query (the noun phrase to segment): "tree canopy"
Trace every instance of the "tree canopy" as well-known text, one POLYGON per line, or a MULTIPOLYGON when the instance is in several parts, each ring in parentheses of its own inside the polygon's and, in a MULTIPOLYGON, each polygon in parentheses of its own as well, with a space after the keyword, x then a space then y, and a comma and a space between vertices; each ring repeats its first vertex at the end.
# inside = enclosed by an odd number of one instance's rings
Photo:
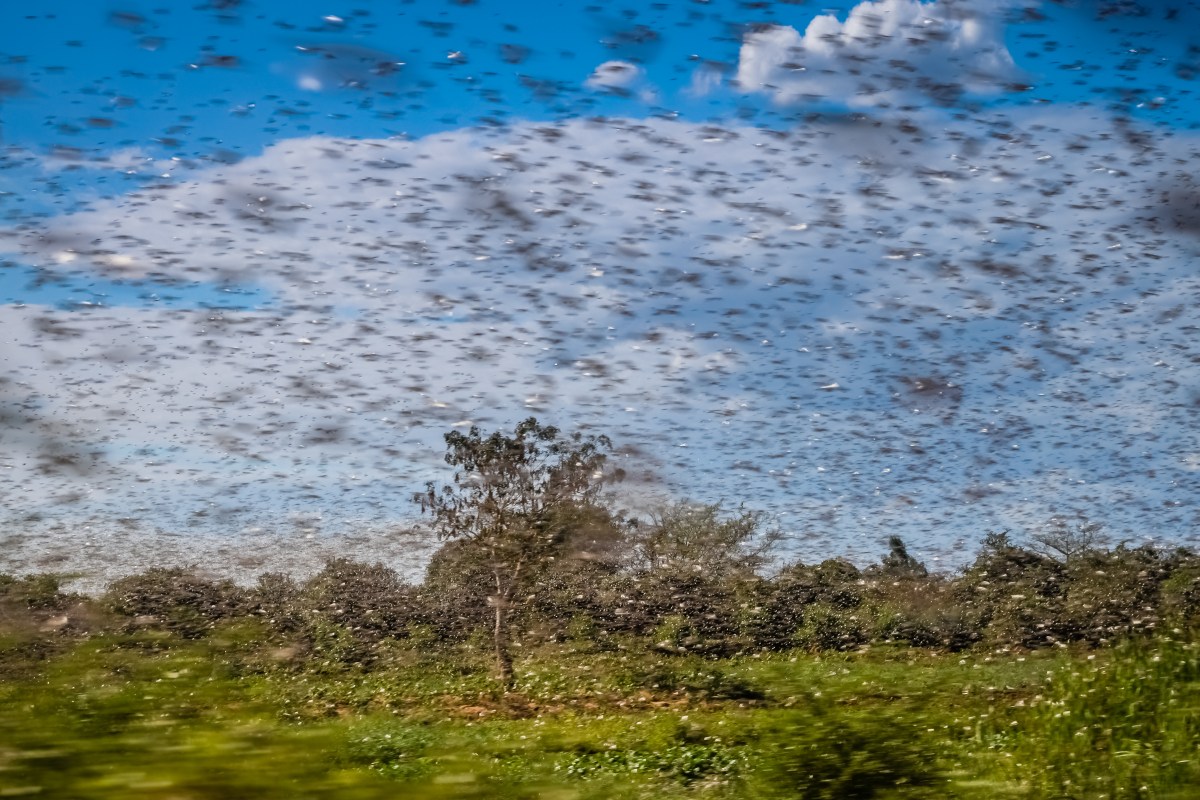
POLYGON ((456 430, 445 434, 447 463, 456 468, 451 482, 439 488, 431 481, 417 499, 424 511, 432 516, 434 530, 441 539, 463 539, 483 562, 492 582, 488 603, 494 610, 493 635, 498 675, 507 686, 514 680, 507 638, 508 611, 527 583, 532 572, 560 549, 581 511, 595 506, 604 483, 622 478, 622 471, 609 469, 607 461, 613 443, 605 436, 576 434, 564 438, 556 427, 542 424, 532 417, 517 424, 511 435, 499 431, 486 436, 475 425, 465 434, 456 430))

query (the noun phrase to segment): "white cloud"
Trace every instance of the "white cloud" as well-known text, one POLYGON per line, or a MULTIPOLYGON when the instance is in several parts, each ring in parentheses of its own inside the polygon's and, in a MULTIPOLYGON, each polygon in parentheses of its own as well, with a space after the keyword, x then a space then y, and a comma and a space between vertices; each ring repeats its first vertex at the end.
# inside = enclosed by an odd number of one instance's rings
POLYGON ((644 79, 644 70, 638 65, 628 62, 616 60, 610 60, 599 65, 592 73, 584 83, 589 88, 607 88, 628 89, 644 79))
POLYGON ((709 62, 703 63, 693 71, 691 80, 685 94, 695 97, 705 97, 717 91, 725 83, 727 68, 723 65, 709 62))
POLYGON ((919 2, 915 0, 883 0, 859 3, 842 23, 831 13, 813 18, 803 34, 788 26, 771 26, 749 33, 742 44, 735 82, 743 91, 766 93, 781 103, 820 99, 853 107, 927 103, 928 99, 950 103, 961 94, 991 94, 1016 77, 1017 71, 1003 40, 1002 14, 1009 3, 919 2))
POLYGON ((630 96, 635 96, 643 102, 655 102, 658 95, 657 90, 647 82, 645 70, 638 65, 627 61, 611 60, 599 65, 584 82, 585 88, 630 96))

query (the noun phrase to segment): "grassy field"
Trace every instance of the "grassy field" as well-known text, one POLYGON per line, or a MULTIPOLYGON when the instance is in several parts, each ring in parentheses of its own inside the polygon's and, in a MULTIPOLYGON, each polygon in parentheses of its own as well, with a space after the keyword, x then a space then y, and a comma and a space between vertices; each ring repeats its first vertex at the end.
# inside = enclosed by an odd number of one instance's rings
POLYGON ((907 647, 870 647, 848 653, 782 652, 714 659, 656 653, 637 640, 600 648, 587 642, 553 644, 519 654, 515 690, 497 691, 483 644, 434 645, 415 637, 390 643, 367 667, 290 647, 255 621, 227 621, 200 639, 186 639, 164 630, 95 627, 89 635, 67 635, 51 621, 35 628, 7 621, 0 647, 0 797, 213 799, 262 798, 852 798, 1194 798, 1200 796, 1200 648, 1183 632, 1099 649, 979 650, 951 653, 907 647))

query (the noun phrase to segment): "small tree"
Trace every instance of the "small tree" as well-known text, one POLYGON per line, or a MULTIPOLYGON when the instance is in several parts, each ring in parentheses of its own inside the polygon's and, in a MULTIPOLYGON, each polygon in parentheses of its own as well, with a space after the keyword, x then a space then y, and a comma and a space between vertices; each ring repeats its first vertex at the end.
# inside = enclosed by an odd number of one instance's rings
POLYGON ((1041 532, 1030 536, 1043 553, 1063 563, 1102 549, 1106 542, 1102 524, 1085 520, 1078 521, 1074 526, 1067 520, 1060 517, 1053 517, 1041 532))
POLYGON ((739 508, 736 514, 725 514, 719 504, 673 503, 662 508, 634 533, 631 553, 632 607, 624 619, 645 634, 656 627, 659 646, 674 652, 685 650, 715 654, 741 648, 754 623, 750 609, 758 606, 757 597, 763 587, 758 571, 769 563, 771 550, 782 534, 775 528, 764 528, 764 515, 739 508))
POLYGON ((608 437, 575 435, 563 439, 556 427, 541 424, 532 417, 518 424, 511 436, 498 432, 485 437, 474 425, 466 434, 456 431, 445 434, 447 463, 456 468, 452 483, 439 488, 432 482, 416 498, 424 512, 432 514, 434 530, 441 539, 462 539, 483 559, 492 584, 488 602, 493 610, 493 640, 498 678, 506 689, 512 686, 514 675, 508 639, 508 616, 518 594, 526 587, 530 573, 558 551, 579 509, 596 505, 602 485, 623 475, 607 468, 607 452, 613 447, 608 437))
POLYGON ((650 524, 635 538, 636 571, 645 574, 668 574, 693 572, 712 577, 731 578, 744 578, 752 575, 769 561, 772 550, 781 539, 782 533, 774 528, 763 530, 763 514, 739 508, 735 516, 725 516, 720 504, 704 504, 676 503, 667 506, 651 516, 650 524))
POLYGON ((890 553, 882 559, 878 572, 885 576, 895 578, 899 577, 920 578, 927 576, 927 569, 924 564, 908 553, 907 548, 901 537, 892 534, 888 540, 890 553))

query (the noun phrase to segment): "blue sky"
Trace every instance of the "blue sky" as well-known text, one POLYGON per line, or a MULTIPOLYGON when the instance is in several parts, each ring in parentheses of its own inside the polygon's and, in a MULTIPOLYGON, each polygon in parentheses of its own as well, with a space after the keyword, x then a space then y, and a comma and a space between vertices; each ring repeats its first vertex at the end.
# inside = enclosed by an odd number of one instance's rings
MULTIPOLYGON (((813 104, 779 109, 727 90, 698 98, 687 92, 699 66, 735 66, 746 31, 769 23, 804 29, 822 11, 842 18, 858 4, 847 2, 736 4, 728 2, 637 4, 446 2, 368 4, 336 15, 325 2, 131 5, 53 2, 6 11, 3 75, 14 88, 5 99, 4 140, 19 147, 79 149, 78 158, 135 147, 157 156, 220 159, 254 154, 279 139, 314 134, 360 137, 417 136, 494 119, 560 119, 589 114, 678 114, 688 119, 727 119, 738 111, 765 124, 811 111, 813 104), (583 83, 598 65, 610 60, 627 61, 642 67, 655 95, 649 102, 588 91, 583 83)), ((993 19, 1017 66, 1012 82, 1031 86, 1015 96, 988 98, 1002 103, 1085 102, 1160 123, 1191 127, 1199 122, 1190 71, 1200 69, 1200 55, 1193 53, 1200 16, 1195 3, 978 3, 981 14, 993 19)))
POLYGON ((1195 426, 1196 193, 1200 4, 1003 2, 527 4, 480 2, 107 4, 57 2, 0 10, 0 220, 3 408, 10 489, 0 498, 6 517, 31 535, 64 523, 232 533, 242 529, 384 530, 411 517, 408 493, 439 473, 440 435, 451 426, 509 427, 527 414, 612 435, 633 475, 621 501, 641 509, 664 497, 743 502, 774 514, 802 554, 874 554, 897 531, 920 553, 954 563, 990 529, 1030 534, 1055 517, 1104 521, 1117 540, 1193 541, 1200 455, 1195 426))

